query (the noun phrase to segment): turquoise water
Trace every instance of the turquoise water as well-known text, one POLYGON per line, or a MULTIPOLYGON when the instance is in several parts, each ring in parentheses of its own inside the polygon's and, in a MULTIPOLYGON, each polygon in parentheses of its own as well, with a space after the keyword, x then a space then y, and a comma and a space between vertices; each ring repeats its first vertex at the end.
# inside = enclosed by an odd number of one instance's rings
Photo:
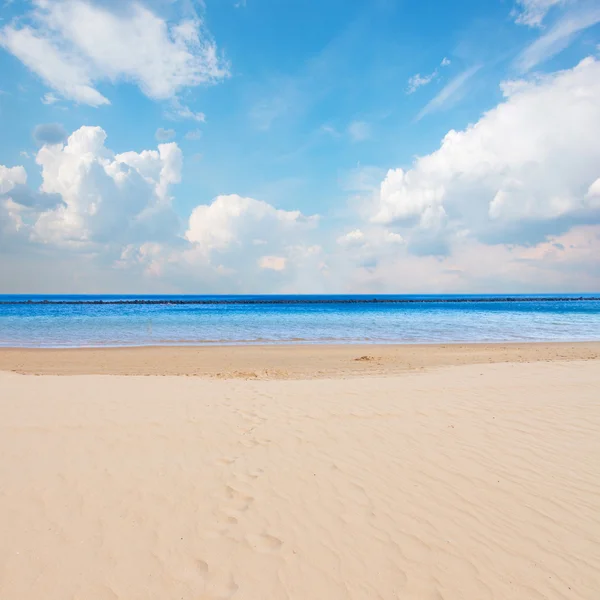
POLYGON ((564 296, 223 296, 0 296, 0 346, 47 347, 281 343, 431 343, 511 341, 561 341, 600 340, 600 294, 564 296))

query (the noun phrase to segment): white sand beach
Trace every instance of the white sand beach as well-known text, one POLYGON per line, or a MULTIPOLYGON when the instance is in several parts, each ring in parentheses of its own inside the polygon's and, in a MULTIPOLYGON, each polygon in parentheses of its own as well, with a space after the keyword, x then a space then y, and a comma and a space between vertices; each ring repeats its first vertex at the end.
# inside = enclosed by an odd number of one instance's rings
POLYGON ((39 376, 0 372, 0 598, 10 600, 320 599, 517 600, 597 600, 600 586, 600 360, 560 360, 560 351, 539 361, 439 366, 386 375, 384 366, 376 376, 333 374, 316 379, 248 380, 232 377, 154 377, 111 375, 39 376))

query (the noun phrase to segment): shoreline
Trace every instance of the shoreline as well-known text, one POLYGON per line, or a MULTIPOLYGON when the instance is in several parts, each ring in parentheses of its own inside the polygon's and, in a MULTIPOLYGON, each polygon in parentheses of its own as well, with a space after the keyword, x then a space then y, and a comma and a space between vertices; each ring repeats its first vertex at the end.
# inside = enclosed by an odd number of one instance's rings
POLYGON ((337 339, 315 340, 300 338, 292 338, 288 340, 267 340, 263 339, 253 340, 212 340, 188 342, 181 341, 132 344, 114 343, 91 345, 0 345, 0 351, 36 351, 123 350, 166 349, 200 349, 223 348, 264 348, 309 347, 323 348, 340 347, 425 347, 492 346, 569 345, 577 345, 584 344, 589 345, 600 344, 600 340, 596 339, 566 340, 529 340, 451 341, 375 341, 365 341, 341 340, 337 339))
POLYGON ((538 342, 411 344, 325 344, 304 343, 235 345, 103 347, 61 348, 0 348, 0 371, 38 375, 74 375, 191 376, 213 379, 304 379, 397 375, 408 372, 441 367, 474 364, 519 363, 600 360, 600 341, 587 342, 538 342))

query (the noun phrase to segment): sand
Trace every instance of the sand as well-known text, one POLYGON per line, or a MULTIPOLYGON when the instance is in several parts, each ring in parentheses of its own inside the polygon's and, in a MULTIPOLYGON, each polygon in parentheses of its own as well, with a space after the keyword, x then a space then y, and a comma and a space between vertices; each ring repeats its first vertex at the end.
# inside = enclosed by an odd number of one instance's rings
MULTIPOLYGON (((43 600, 374 599, 462 600, 599 599, 600 582, 600 361, 559 360, 551 359, 428 367, 398 374, 287 380, 261 380, 101 375, 39 376, 0 373, 0 599, 43 600)), ((69 371, 67 365, 54 365, 55 372, 69 371)))
POLYGON ((600 359, 600 342, 576 343, 449 344, 443 345, 309 345, 166 347, 65 349, 22 349, 0 348, 0 371, 10 371, 23 374, 50 375, 104 374, 119 375, 181 375, 223 379, 300 379, 354 377, 378 375, 386 376, 450 365, 551 361, 591 360, 600 359))

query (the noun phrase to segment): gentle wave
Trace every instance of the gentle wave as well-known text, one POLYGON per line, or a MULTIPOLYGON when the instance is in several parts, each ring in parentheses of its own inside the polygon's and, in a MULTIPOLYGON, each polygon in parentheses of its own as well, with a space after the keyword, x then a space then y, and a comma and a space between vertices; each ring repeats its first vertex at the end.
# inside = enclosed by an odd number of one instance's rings
POLYGON ((0 296, 0 347, 104 347, 283 344, 440 343, 545 341, 588 341, 600 339, 600 295, 552 295, 537 296, 411 296, 368 297, 364 296, 197 297, 50 297, 0 296))

